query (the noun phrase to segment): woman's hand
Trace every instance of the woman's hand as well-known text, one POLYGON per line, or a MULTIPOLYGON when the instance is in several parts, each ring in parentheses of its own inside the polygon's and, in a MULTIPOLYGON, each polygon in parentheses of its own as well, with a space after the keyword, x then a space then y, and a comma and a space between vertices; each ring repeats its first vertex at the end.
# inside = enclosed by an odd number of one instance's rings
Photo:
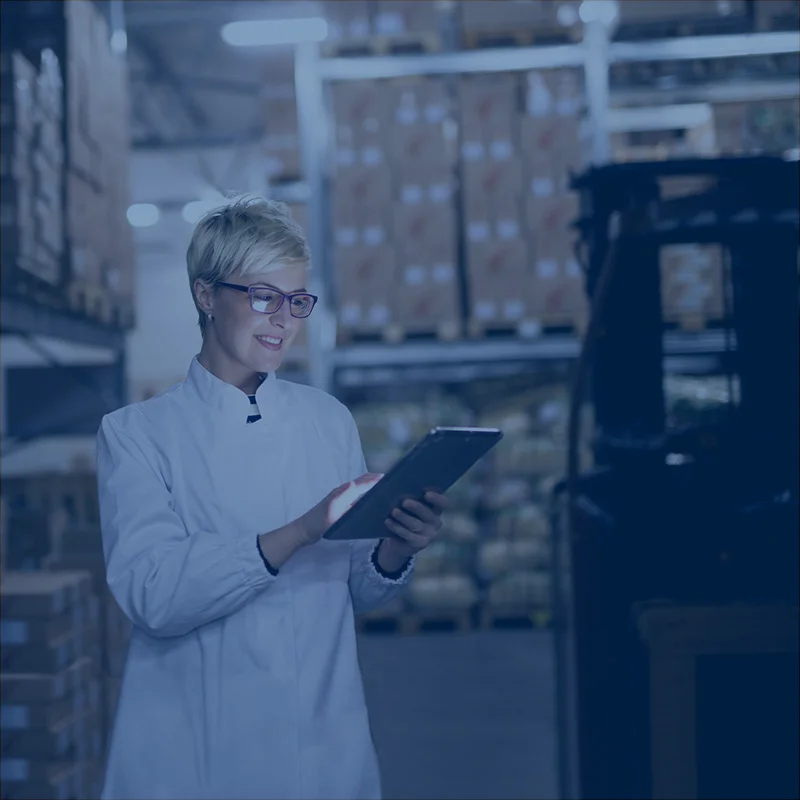
POLYGON ((355 480, 343 484, 332 491, 318 504, 299 519, 304 544, 310 545, 319 541, 331 525, 340 517, 367 491, 383 476, 379 474, 367 473, 355 480))
POLYGON ((384 540, 380 548, 386 556, 397 556, 402 562, 429 546, 438 534, 442 526, 442 513, 450 505, 445 495, 428 491, 424 496, 423 501, 405 500, 400 507, 395 509, 384 523, 393 536, 384 540))

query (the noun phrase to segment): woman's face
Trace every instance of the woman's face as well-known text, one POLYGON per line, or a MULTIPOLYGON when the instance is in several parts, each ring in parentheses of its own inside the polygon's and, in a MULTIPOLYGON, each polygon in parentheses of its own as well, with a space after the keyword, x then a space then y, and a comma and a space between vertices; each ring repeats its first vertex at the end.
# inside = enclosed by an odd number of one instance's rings
MULTIPOLYGON (((274 314, 260 313, 251 308, 248 293, 224 287, 216 287, 215 291, 208 293, 201 291, 199 296, 203 298, 203 307, 209 307, 214 320, 207 322, 205 334, 206 344, 211 336, 219 356, 223 356, 229 363, 226 372, 241 373, 245 382, 252 373, 267 373, 277 370, 304 320, 291 316, 289 302, 285 301, 274 314)), ((301 266, 292 266, 257 275, 233 276, 226 282, 232 284, 272 288, 287 294, 305 290, 306 269, 301 266)), ((236 385, 240 383, 233 374, 225 378, 236 385)))

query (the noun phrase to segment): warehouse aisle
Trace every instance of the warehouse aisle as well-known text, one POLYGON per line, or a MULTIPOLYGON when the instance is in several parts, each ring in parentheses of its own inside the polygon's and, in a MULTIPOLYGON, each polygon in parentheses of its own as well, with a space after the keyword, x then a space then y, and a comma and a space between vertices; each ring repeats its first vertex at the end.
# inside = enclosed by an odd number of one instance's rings
POLYGON ((538 631, 484 631, 464 633, 427 633, 416 636, 364 635, 358 642, 373 731, 383 773, 385 799, 430 800, 503 798, 507 800, 556 798, 554 675, 551 635, 538 631))

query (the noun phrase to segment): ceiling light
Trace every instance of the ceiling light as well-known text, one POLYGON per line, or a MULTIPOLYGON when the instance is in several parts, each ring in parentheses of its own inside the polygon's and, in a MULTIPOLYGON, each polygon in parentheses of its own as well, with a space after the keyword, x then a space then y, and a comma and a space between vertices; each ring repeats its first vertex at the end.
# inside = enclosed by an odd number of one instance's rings
POLYGON ((195 224, 208 212, 212 210, 221 204, 224 199, 220 196, 214 196, 187 203, 182 210, 182 216, 189 224, 195 224))
POLYGON ((136 227, 149 227, 155 225, 158 221, 160 217, 160 213, 159 209, 156 205, 148 203, 130 205, 127 211, 127 218, 131 226, 136 227))
POLYGON ((295 19, 238 21, 225 24, 221 30, 221 36, 228 45, 239 47, 250 47, 292 45, 310 42, 321 42, 328 36, 328 23, 321 17, 295 19))

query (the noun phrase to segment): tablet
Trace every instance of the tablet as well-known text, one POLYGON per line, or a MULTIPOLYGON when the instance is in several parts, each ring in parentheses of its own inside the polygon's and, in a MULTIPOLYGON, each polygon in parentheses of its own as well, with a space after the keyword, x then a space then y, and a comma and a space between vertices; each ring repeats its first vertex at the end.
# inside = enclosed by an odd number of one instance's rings
POLYGON ((432 430, 409 451, 386 475, 356 501, 325 533, 324 538, 336 540, 385 538, 391 535, 384 523, 392 511, 407 499, 421 499, 427 491, 444 493, 503 438, 500 429, 436 427, 432 430))

